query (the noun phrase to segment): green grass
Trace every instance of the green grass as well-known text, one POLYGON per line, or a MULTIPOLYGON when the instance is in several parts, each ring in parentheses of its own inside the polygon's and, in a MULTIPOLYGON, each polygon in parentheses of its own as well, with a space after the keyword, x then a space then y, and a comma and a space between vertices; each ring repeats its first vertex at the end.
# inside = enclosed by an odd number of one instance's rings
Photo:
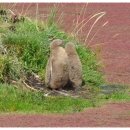
POLYGON ((18 80, 25 77, 28 72, 33 72, 39 75, 44 82, 45 69, 50 53, 49 47, 52 40, 57 38, 63 40, 65 44, 69 41, 74 42, 77 46, 77 51, 81 60, 83 67, 83 78, 86 87, 89 86, 93 86, 95 87, 105 83, 102 73, 99 71, 100 65, 95 53, 88 48, 86 48, 77 40, 69 34, 60 29, 55 22, 55 15, 53 11, 52 12, 47 20, 42 22, 33 20, 26 17, 24 22, 19 22, 14 24, 10 23, 4 23, 0 18, 0 41, 2 41, 2 45, 7 49, 7 54, 3 55, 0 51, 0 82, 4 83, 0 85, 0 113, 7 112, 13 112, 36 113, 67 113, 78 112, 88 107, 93 107, 98 104, 100 99, 96 97, 92 97, 94 98, 89 100, 80 98, 76 99, 68 97, 43 97, 43 93, 27 91, 21 89, 17 89, 11 85, 6 84, 12 80, 18 80), (10 30, 8 27, 11 25, 15 26, 15 30, 10 30))
POLYGON ((103 75, 99 70, 100 66, 101 66, 99 62, 101 62, 97 60, 96 54, 89 49, 84 47, 84 46, 79 45, 77 48, 77 51, 81 60, 82 65, 83 69, 83 78, 86 84, 93 86, 98 86, 102 85, 105 81, 103 77, 103 75))
POLYGON ((82 111, 84 109, 88 107, 92 107, 93 105, 93 104, 90 100, 80 99, 82 98, 76 99, 68 97, 44 97, 44 93, 38 92, 25 91, 25 90, 15 88, 14 86, 4 84, 0 84, 0 113, 16 112, 25 113, 70 113, 82 111))
POLYGON ((110 99, 114 101, 114 100, 117 101, 130 101, 130 94, 127 92, 118 92, 111 94, 109 97, 110 99))
POLYGON ((67 38, 63 32, 60 32, 56 26, 57 25, 53 25, 50 27, 49 28, 43 25, 37 30, 37 28, 36 23, 27 19, 26 18, 25 22, 19 23, 17 23, 16 27, 16 31, 12 32, 13 31, 8 31, 3 39, 3 43, 7 46, 8 46, 11 54, 14 55, 14 52, 20 60, 22 60, 24 66, 27 70, 31 70, 37 72, 41 71, 46 66, 47 60, 49 56, 49 44, 52 40, 53 37, 53 39, 55 38, 66 39, 67 41, 67 38))
POLYGON ((20 113, 60 113, 64 114, 69 113, 73 113, 82 111, 86 109, 87 108, 100 106, 108 102, 122 102, 130 101, 130 96, 127 90, 126 91, 122 91, 107 95, 104 95, 98 94, 89 99, 77 98, 65 97, 59 96, 61 97, 55 97, 53 96, 49 97, 45 97, 43 92, 34 92, 16 88, 15 86, 4 84, 0 84, 0 113, 13 113, 11 112, 20 113))
MULTIPOLYGON (((48 17, 48 20, 43 22, 32 20, 26 17, 24 22, 19 22, 15 24, 15 31, 10 30, 8 29, 2 34, 5 34, 1 36, 2 38, 2 43, 7 49, 8 53, 3 63, 1 61, 0 66, 4 66, 2 70, 0 70, 0 75, 4 75, 0 77, 0 81, 5 82, 7 81, 4 79, 12 78, 13 80, 17 80, 18 78, 23 77, 25 76, 27 72, 33 72, 39 75, 44 82, 45 70, 46 65, 50 54, 50 49, 49 47, 52 40, 58 38, 58 39, 62 39, 65 43, 69 41, 71 41, 77 44, 77 50, 81 60, 83 67, 83 77, 86 84, 87 85, 99 86, 100 85, 104 82, 104 79, 102 73, 98 70, 100 65, 97 59, 96 54, 89 49, 81 45, 75 38, 61 30, 55 22, 48 22, 52 19, 48 17), (12 59, 12 61, 8 62, 8 59, 12 59), (10 73, 6 73, 7 71, 11 72, 10 73), (7 70, 6 66, 8 66, 8 70, 7 70), (19 68, 18 70, 17 72, 17 68, 19 68), (20 75, 23 74, 24 76, 20 75)), ((54 15, 50 15, 50 17, 54 17, 54 15)))
POLYGON ((123 102, 121 101, 125 102, 130 101, 130 91, 129 87, 112 93, 110 94, 99 94, 98 97, 101 101, 102 100, 112 102, 123 102))

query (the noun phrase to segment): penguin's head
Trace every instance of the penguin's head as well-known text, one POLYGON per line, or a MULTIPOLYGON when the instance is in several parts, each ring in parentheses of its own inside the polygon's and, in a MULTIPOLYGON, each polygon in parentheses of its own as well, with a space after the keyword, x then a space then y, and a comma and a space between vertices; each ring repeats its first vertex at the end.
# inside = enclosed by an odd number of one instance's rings
POLYGON ((50 45, 50 48, 53 49, 59 46, 62 46, 63 45, 63 41, 59 39, 56 39, 52 41, 50 45))

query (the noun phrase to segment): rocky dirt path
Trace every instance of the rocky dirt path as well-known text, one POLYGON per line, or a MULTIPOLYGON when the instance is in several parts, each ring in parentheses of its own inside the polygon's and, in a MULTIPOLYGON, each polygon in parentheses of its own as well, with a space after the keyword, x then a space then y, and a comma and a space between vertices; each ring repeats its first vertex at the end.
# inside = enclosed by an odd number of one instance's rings
POLYGON ((101 107, 95 108, 91 108, 87 109, 83 112, 70 114, 64 115, 56 114, 46 115, 32 114, 34 115, 14 114, 9 114, 3 115, 5 114, 0 115, 0 127, 130 127, 130 102, 128 103, 112 103, 105 105, 101 107))

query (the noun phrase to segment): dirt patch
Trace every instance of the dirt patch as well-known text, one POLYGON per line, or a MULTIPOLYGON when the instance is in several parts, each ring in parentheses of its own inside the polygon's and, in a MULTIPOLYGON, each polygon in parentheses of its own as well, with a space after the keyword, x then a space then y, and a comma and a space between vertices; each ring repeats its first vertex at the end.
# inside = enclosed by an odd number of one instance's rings
POLYGON ((126 103, 112 103, 105 105, 101 107, 95 108, 91 108, 84 111, 84 112, 72 114, 63 115, 57 114, 52 114, 48 115, 40 114, 27 115, 23 114, 5 114, 0 115, 0 127, 130 127, 130 102, 126 103))

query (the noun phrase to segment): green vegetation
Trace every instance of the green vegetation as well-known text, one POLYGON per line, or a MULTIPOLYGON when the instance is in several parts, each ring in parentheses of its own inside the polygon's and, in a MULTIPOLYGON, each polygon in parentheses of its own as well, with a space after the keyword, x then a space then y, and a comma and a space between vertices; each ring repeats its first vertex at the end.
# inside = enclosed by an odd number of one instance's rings
POLYGON ((43 93, 39 92, 34 92, 15 88, 14 86, 4 84, 0 84, 0 112, 16 112, 33 113, 67 113, 78 112, 86 108, 86 107, 90 107, 93 105, 91 101, 90 100, 80 99, 82 98, 76 99, 68 97, 44 97, 43 93))
POLYGON ((116 92, 109 95, 105 96, 106 99, 109 99, 113 101, 130 101, 130 95, 127 91, 123 92, 125 91, 121 92, 116 92))
POLYGON ((47 20, 43 22, 32 20, 26 17, 24 21, 21 21, 14 23, 16 24, 9 23, 13 29, 9 29, 2 26, 0 26, 3 30, 1 34, 2 40, 1 38, 2 44, 3 46, 7 48, 7 52, 6 56, 4 55, 0 55, 1 60, 0 65, 3 69, 0 69, 0 76, 1 74, 0 81, 3 82, 7 83, 5 82, 12 80, 17 80, 21 78, 25 77, 28 72, 32 73, 33 72, 39 75, 44 82, 45 69, 50 52, 49 45, 52 40, 58 38, 58 39, 62 39, 65 43, 69 41, 70 41, 74 42, 77 46, 77 50, 82 62, 83 66, 83 77, 86 84, 87 85, 97 86, 101 85, 104 81, 103 76, 99 71, 98 69, 100 65, 97 60, 96 57, 95 53, 90 50, 90 49, 86 48, 79 43, 70 35, 60 30, 58 26, 54 21, 54 12, 53 10, 50 16, 49 16, 47 20))
POLYGON ((77 48, 77 51, 81 60, 83 68, 83 78, 85 82, 85 84, 88 84, 92 86, 99 86, 103 84, 104 83, 103 74, 99 71, 100 65, 100 64, 96 58, 97 58, 95 53, 90 50, 91 49, 86 48, 83 46, 79 45, 77 48))
POLYGON ((29 21, 31 20, 26 19, 24 22, 18 23, 17 22, 16 29, 16 30, 12 32, 13 31, 8 31, 4 34, 7 34, 3 37, 3 41, 2 43, 8 47, 10 57, 11 56, 16 56, 19 62, 21 62, 24 69, 25 70, 30 72, 34 72, 39 74, 43 74, 42 76, 44 77, 44 72, 48 57, 49 57, 49 43, 50 43, 52 39, 56 38, 65 39, 65 37, 67 41, 67 36, 66 38, 65 33, 59 31, 57 27, 54 25, 52 25, 49 29, 48 27, 40 26, 39 28, 37 27, 35 22, 29 21))
POLYGON ((98 95, 98 98, 102 100, 102 99, 106 101, 107 100, 111 102, 111 101, 114 102, 112 101, 116 102, 114 101, 119 102, 130 101, 130 90, 129 86, 125 85, 120 85, 114 84, 116 85, 108 85, 107 89, 105 88, 107 91, 104 93, 98 95))
POLYGON ((108 95, 104 95, 98 94, 96 97, 92 96, 92 98, 88 99, 79 98, 63 97, 45 97, 43 92, 38 92, 34 91, 34 92, 27 90, 26 90, 19 88, 19 89, 15 86, 4 84, 0 84, 0 113, 14 112, 23 113, 65 113, 63 114, 68 113, 79 112, 89 107, 94 107, 99 106, 107 102, 118 101, 130 101, 130 97, 128 91, 124 91, 110 94, 108 95))

